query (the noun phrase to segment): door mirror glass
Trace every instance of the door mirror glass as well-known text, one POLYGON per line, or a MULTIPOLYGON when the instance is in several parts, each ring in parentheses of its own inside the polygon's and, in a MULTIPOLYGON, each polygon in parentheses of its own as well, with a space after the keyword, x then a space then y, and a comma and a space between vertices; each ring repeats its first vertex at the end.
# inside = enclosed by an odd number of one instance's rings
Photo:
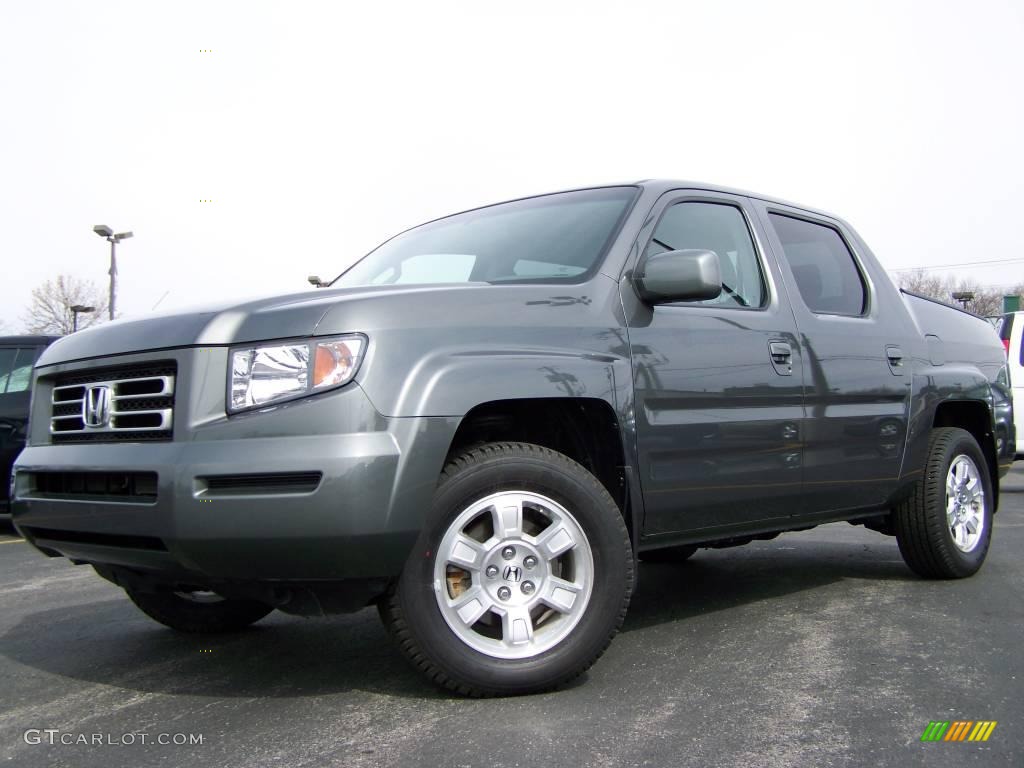
POLYGON ((718 256, 714 251, 690 249, 668 251, 648 256, 640 264, 634 276, 634 282, 641 297, 646 301, 653 304, 681 301, 696 301, 713 299, 719 296, 722 290, 722 283, 718 256))

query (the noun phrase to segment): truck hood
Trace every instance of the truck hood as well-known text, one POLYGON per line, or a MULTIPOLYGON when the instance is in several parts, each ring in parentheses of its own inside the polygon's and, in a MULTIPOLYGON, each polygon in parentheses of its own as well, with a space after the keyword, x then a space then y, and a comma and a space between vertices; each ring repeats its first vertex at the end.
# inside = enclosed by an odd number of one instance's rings
MULTIPOLYGON (((342 305, 370 300, 376 303, 402 301, 422 293, 457 293, 494 288, 484 283, 463 283, 454 285, 380 286, 310 291, 252 299, 115 321, 71 334, 50 345, 37 362, 38 367, 84 359, 136 352, 189 346, 224 345, 316 335, 318 327, 328 312, 342 305)), ((321 330, 323 334, 340 332, 332 328, 321 330)))

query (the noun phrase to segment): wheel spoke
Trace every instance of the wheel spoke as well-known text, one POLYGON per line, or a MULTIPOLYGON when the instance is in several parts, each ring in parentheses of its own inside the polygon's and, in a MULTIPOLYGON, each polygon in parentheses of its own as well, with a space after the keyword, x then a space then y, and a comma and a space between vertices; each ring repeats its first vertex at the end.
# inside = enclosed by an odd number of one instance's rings
POLYGON ((962 552, 973 552, 981 540, 985 530, 985 488, 978 467, 972 458, 965 454, 959 454, 950 463, 946 477, 946 512, 950 535, 954 545, 962 552))
POLYGON ((433 564, 433 591, 443 619, 456 638, 470 648, 497 659, 530 659, 558 645, 574 630, 589 607, 594 579, 594 557, 587 534, 569 510, 550 498, 531 491, 513 489, 493 493, 466 506, 450 523, 438 545, 433 564), (535 628, 533 614, 543 621, 543 629, 535 628), (558 558, 571 551, 571 562, 558 558), (533 524, 544 526, 535 534, 533 524), (488 540, 481 543, 481 529, 488 540))
POLYGON ((565 614, 570 612, 582 588, 580 585, 552 576, 547 579, 544 592, 539 598, 542 602, 558 612, 565 614))
POLYGON ((468 627, 474 625, 493 605, 490 599, 482 588, 475 586, 451 602, 451 606, 458 615, 461 621, 468 627))
POLYGON ((951 525, 955 518, 955 514, 957 505, 956 499, 950 496, 947 500, 947 506, 946 510, 947 514, 947 518, 951 525))
POLYGON ((523 515, 522 500, 509 500, 503 499, 493 506, 492 517, 495 537, 502 541, 512 538, 519 538, 522 534, 523 515))
POLYGON ((473 572, 478 571, 483 560, 484 554, 484 548, 479 542, 461 533, 455 537, 447 557, 447 562, 473 572))
POLYGON ((502 633, 504 642, 509 645, 521 645, 530 643, 533 638, 533 623, 528 608, 524 606, 516 606, 507 608, 502 619, 502 633))
POLYGON ((576 546, 576 542, 573 535, 567 527, 558 522, 546 528, 537 538, 536 545, 546 559, 550 561, 576 546))

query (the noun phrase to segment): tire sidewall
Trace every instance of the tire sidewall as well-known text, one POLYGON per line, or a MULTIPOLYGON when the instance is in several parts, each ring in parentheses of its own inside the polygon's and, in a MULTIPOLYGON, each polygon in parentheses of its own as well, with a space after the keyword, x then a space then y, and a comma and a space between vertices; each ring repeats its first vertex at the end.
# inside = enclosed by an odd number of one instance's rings
POLYGON ((942 453, 933 458, 940 460, 941 472, 934 480, 938 485, 935 495, 935 508, 933 512, 933 519, 936 525, 942 528, 941 540, 944 553, 953 569, 959 575, 970 575, 979 570, 986 557, 991 541, 992 535, 994 496, 987 463, 981 450, 974 438, 964 430, 946 445, 942 453), (949 526, 946 510, 946 481, 949 470, 956 458, 962 455, 968 457, 975 465, 984 491, 983 534, 975 549, 970 552, 964 552, 955 545, 949 526))
POLYGON ((600 654, 618 625, 632 587, 631 555, 621 516, 610 497, 583 468, 568 462, 564 468, 545 458, 505 454, 472 465, 449 478, 436 492, 425 529, 401 576, 399 598, 409 629, 421 650, 451 678, 499 692, 553 686, 600 654), (476 501, 500 491, 527 491, 547 496, 571 512, 589 541, 594 559, 594 581, 588 606, 574 629, 557 646, 528 659, 499 659, 470 648, 453 632, 442 615, 435 596, 434 573, 437 546, 458 515, 476 501))

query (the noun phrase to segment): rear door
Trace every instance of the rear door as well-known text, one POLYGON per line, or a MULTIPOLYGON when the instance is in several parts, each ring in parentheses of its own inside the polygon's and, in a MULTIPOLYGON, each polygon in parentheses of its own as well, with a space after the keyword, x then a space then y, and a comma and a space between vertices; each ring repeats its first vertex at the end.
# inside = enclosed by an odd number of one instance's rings
POLYGON ((688 249, 713 250, 720 258, 723 294, 714 300, 650 306, 640 301, 628 279, 621 282, 633 366, 634 406, 638 454, 645 505, 644 535, 708 532, 788 517, 799 504, 801 484, 802 361, 793 314, 782 291, 780 275, 756 235, 748 200, 741 196, 682 189, 662 196, 637 240, 639 254, 688 249))
POLYGON ((804 435, 804 513, 819 513, 873 507, 884 503, 896 488, 904 450, 910 402, 912 368, 910 355, 915 341, 899 310, 900 297, 884 274, 870 274, 878 265, 858 256, 859 241, 841 222, 787 206, 759 203, 760 218, 783 271, 795 313, 801 351, 807 420, 804 435))

